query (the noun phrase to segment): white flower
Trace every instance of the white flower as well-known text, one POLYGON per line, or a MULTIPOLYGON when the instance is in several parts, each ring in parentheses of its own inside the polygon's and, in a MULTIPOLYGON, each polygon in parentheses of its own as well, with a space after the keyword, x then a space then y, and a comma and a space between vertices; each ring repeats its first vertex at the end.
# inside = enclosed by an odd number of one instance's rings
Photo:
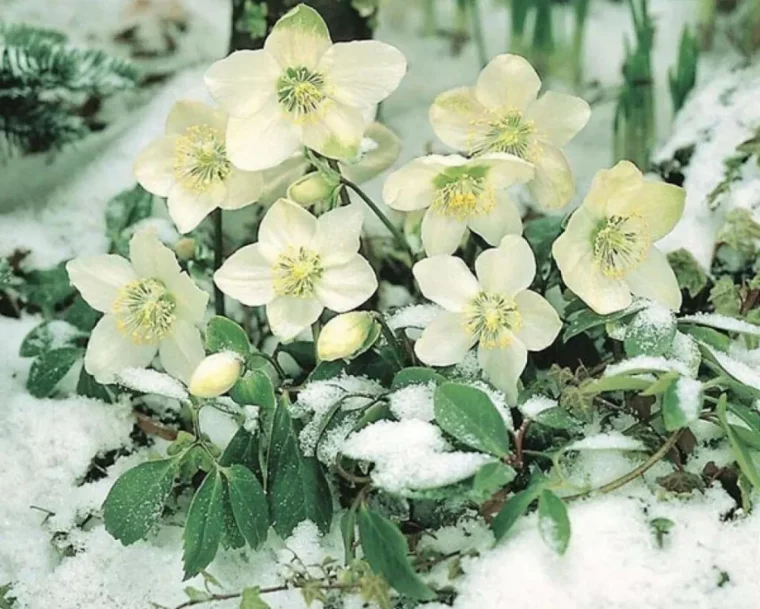
POLYGON ((475 87, 462 87, 445 92, 436 98, 430 110, 430 119, 437 137, 449 146, 476 156, 487 153, 498 152, 514 154, 536 165, 535 178, 527 185, 537 203, 544 208, 559 209, 568 203, 574 192, 574 182, 568 162, 560 149, 586 125, 590 116, 590 108, 584 100, 570 95, 548 92, 537 99, 541 84, 540 78, 530 64, 521 56, 505 54, 496 57, 481 71, 475 87))
POLYGON ((347 359, 360 353, 371 347, 379 335, 378 323, 373 319, 372 314, 366 311, 355 311, 338 315, 326 323, 319 334, 317 349, 319 359, 323 361, 334 361, 340 359, 347 359))
POLYGON ((224 394, 232 388, 240 377, 242 370, 242 362, 239 355, 231 352, 220 352, 209 355, 200 362, 192 374, 188 388, 192 395, 203 398, 213 398, 224 394))
POLYGON ((240 167, 250 170, 266 169, 284 161, 303 145, 331 158, 352 159, 357 155, 364 130, 377 104, 396 89, 406 70, 406 60, 395 47, 376 41, 360 41, 332 44, 326 24, 314 9, 301 4, 284 15, 275 25, 261 50, 236 52, 211 66, 204 79, 212 95, 231 116, 227 131, 227 146, 231 160, 240 167))
POLYGON ((497 245, 506 234, 522 234, 522 223, 519 212, 506 189, 515 183, 527 181, 533 177, 534 170, 531 164, 511 154, 496 153, 469 160, 459 155, 431 155, 414 160, 389 176, 384 185, 383 198, 390 208, 408 212, 427 208, 421 227, 422 243, 428 255, 451 254, 456 250, 468 228, 480 235, 491 245, 497 245))
POLYGON ((517 398, 517 382, 527 362, 527 351, 542 351, 555 340, 561 328, 561 321, 552 306, 537 293, 527 289, 532 282, 536 271, 535 259, 527 242, 519 236, 507 235, 497 248, 486 250, 475 260, 477 279, 461 259, 453 256, 434 256, 418 262, 412 270, 424 296, 446 309, 428 325, 415 345, 415 353, 425 364, 433 366, 449 366, 461 362, 477 342, 479 363, 493 385, 505 392, 512 404, 517 398))
POLYGON ((633 295, 649 298, 676 311, 680 309, 682 298, 676 277, 665 255, 652 244, 673 230, 683 212, 685 196, 684 189, 672 185, 644 180, 640 171, 631 162, 623 161, 611 169, 598 172, 581 207, 573 213, 564 232, 553 244, 553 254, 566 285, 597 313, 606 314, 624 309, 631 304, 633 295))
POLYGON ((169 214, 181 233, 186 233, 193 229, 210 213, 216 208, 237 209, 258 200, 263 188, 262 173, 239 170, 231 163, 226 152, 225 137, 228 119, 225 113, 200 102, 186 100, 175 103, 167 119, 165 135, 151 144, 137 156, 134 169, 138 181, 146 190, 158 196, 166 197, 169 214))
POLYGON ((271 206, 260 224, 257 243, 243 247, 231 256, 214 275, 215 282, 224 293, 248 306, 265 305, 270 328, 280 340, 290 340, 317 320, 325 307, 337 312, 344 312, 355 308, 367 300, 377 288, 377 280, 368 262, 358 254, 363 215, 360 209, 353 205, 336 209, 316 218, 301 206, 281 198, 271 206))
POLYGON ((187 384, 195 367, 205 356, 200 333, 196 326, 204 317, 209 295, 197 287, 186 273, 182 272, 173 253, 159 241, 152 231, 139 231, 130 241, 131 262, 118 255, 98 255, 78 258, 69 262, 66 267, 71 282, 90 306, 105 314, 94 328, 87 347, 85 369, 100 383, 112 382, 116 374, 127 368, 146 368, 158 353, 164 370, 187 384))

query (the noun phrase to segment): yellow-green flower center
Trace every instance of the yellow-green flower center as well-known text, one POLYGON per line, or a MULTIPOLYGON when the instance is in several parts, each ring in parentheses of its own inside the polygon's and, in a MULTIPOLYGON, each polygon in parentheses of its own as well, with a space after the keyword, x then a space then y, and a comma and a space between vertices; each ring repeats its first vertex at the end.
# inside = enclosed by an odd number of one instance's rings
POLYGON ((466 323, 466 329, 479 340, 482 347, 489 348, 506 348, 512 341, 514 332, 518 331, 523 325, 523 320, 513 300, 501 294, 486 292, 481 292, 470 302, 465 311, 466 323))
POLYGON ((176 304, 174 297, 169 293, 165 285, 159 279, 146 278, 132 281, 121 288, 115 301, 112 310, 117 322, 117 326, 120 331, 131 338, 137 344, 152 344, 158 342, 164 338, 172 331, 176 318, 175 312, 176 304))
POLYGON ((310 298, 314 296, 316 283, 323 273, 323 269, 320 257, 316 252, 303 247, 292 249, 281 254, 276 261, 273 268, 275 294, 282 296, 292 296, 304 298, 310 298))
POLYGON ((598 267, 605 276, 613 278, 620 278, 644 260, 651 244, 647 225, 644 219, 636 215, 629 216, 611 216, 602 223, 593 237, 593 250, 594 260, 598 267))
POLYGON ((445 216, 452 217, 462 221, 490 212, 496 204, 494 191, 486 182, 484 168, 477 168, 483 170, 477 173, 473 172, 464 172, 450 179, 441 180, 438 184, 432 206, 433 211, 445 216))
POLYGON ((324 93, 325 80, 321 74, 310 70, 305 67, 287 68, 277 81, 276 89, 278 100, 282 107, 296 119, 308 116, 317 110, 326 97, 324 93))
POLYGON ((186 129, 183 135, 179 137, 175 145, 173 159, 173 169, 175 178, 185 189, 198 194, 205 193, 214 186, 225 181, 231 172, 232 166, 227 157, 223 133, 209 125, 196 125, 186 129))
POLYGON ((489 113, 483 120, 478 122, 477 126, 481 127, 485 124, 485 134, 479 133, 470 150, 471 154, 476 155, 492 152, 513 154, 523 159, 530 160, 536 153, 536 148, 533 136, 536 130, 533 121, 526 121, 520 111, 508 111, 501 113, 489 113))

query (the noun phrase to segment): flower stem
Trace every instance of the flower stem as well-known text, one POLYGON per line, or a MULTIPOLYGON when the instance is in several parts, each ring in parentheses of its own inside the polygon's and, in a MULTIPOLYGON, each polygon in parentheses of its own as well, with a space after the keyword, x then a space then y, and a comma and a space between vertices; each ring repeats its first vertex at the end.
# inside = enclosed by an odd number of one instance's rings
MULTIPOLYGON (((222 215, 223 211, 220 207, 213 212, 214 224, 214 271, 218 270, 221 266, 223 262, 223 219, 222 215)), ((214 282, 215 314, 221 316, 225 316, 225 304, 224 295, 218 286, 214 282)))
POLYGON ((488 56, 486 48, 480 13, 478 0, 469 0, 468 4, 469 4, 474 42, 476 47, 481 68, 486 66, 488 62, 488 56))

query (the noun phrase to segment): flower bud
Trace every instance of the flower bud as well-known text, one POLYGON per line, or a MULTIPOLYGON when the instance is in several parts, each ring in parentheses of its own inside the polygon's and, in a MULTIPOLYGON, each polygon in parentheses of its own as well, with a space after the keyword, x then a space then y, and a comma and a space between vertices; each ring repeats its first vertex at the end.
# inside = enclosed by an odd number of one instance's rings
POLYGON ((325 324, 320 333, 317 345, 317 350, 320 360, 327 361, 333 361, 338 359, 347 358, 365 351, 375 342, 379 334, 379 328, 369 312, 358 311, 338 315, 325 324))
POLYGON ((194 396, 202 398, 210 398, 219 396, 229 391, 239 378, 242 370, 242 363, 238 355, 230 352, 221 352, 207 356, 197 367, 192 375, 189 386, 189 392, 194 396))
POLYGON ((174 246, 175 253, 180 260, 186 261, 191 259, 195 256, 196 246, 195 239, 188 237, 178 239, 174 246))
POLYGON ((335 188, 336 184, 330 183, 326 176, 317 171, 307 174, 292 184, 288 189, 287 194, 287 198, 303 206, 308 207, 322 201, 329 199, 335 188))

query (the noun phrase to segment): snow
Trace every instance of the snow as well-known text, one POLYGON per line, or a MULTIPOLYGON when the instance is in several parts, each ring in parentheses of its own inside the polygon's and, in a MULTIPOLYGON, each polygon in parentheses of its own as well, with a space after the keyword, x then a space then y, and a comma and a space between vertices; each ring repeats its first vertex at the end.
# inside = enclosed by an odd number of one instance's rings
POLYGON ((691 372, 688 366, 682 362, 674 359, 668 359, 664 357, 642 356, 637 356, 632 358, 626 359, 614 364, 610 364, 604 371, 604 376, 612 376, 629 373, 646 371, 677 372, 685 376, 689 376, 691 372))
POLYGON ((698 313, 693 315, 683 316, 677 321, 685 323, 693 323, 738 333, 760 336, 760 326, 738 319, 727 316, 714 313, 698 313))
POLYGON ((415 384, 404 387, 391 393, 389 397, 389 406, 391 411, 396 418, 400 420, 416 419, 422 421, 429 422, 434 419, 434 392, 437 385, 432 381, 426 384, 415 384))
POLYGON ((424 329, 433 321, 442 310, 439 306, 432 304, 425 304, 421 305, 412 305, 404 307, 395 311, 387 317, 387 324, 394 330, 410 328, 419 329, 424 329))
POLYGON ((605 451, 609 450, 628 451, 640 451, 646 449, 644 445, 640 440, 624 435, 619 432, 614 431, 589 436, 566 445, 565 450, 586 451, 605 451))
POLYGON ((477 453, 447 452, 450 448, 438 427, 424 421, 410 419, 401 421, 382 421, 374 423, 351 435, 342 446, 342 454, 358 460, 373 462, 375 466, 371 473, 373 484, 391 493, 403 495, 414 491, 435 488, 454 483, 474 475, 483 464, 492 461, 490 457, 477 453))
POLYGON ((123 370, 116 375, 116 379, 117 383, 125 387, 144 393, 159 395, 182 401, 188 399, 188 395, 182 383, 167 374, 148 369, 136 368, 128 368, 123 370))
POLYGON ((522 404, 518 406, 523 415, 529 418, 534 418, 542 412, 558 406, 558 402, 555 400, 545 396, 532 396, 522 404))
POLYGON ((727 354, 716 349, 708 345, 704 345, 707 350, 711 353, 721 367, 732 377, 742 383, 753 388, 760 392, 760 370, 752 367, 743 362, 733 358, 727 354))
POLYGON ((701 412, 703 403, 702 390, 702 385, 699 381, 685 377, 681 377, 676 382, 676 392, 678 399, 678 406, 685 418, 687 423, 692 423, 698 420, 701 412))

